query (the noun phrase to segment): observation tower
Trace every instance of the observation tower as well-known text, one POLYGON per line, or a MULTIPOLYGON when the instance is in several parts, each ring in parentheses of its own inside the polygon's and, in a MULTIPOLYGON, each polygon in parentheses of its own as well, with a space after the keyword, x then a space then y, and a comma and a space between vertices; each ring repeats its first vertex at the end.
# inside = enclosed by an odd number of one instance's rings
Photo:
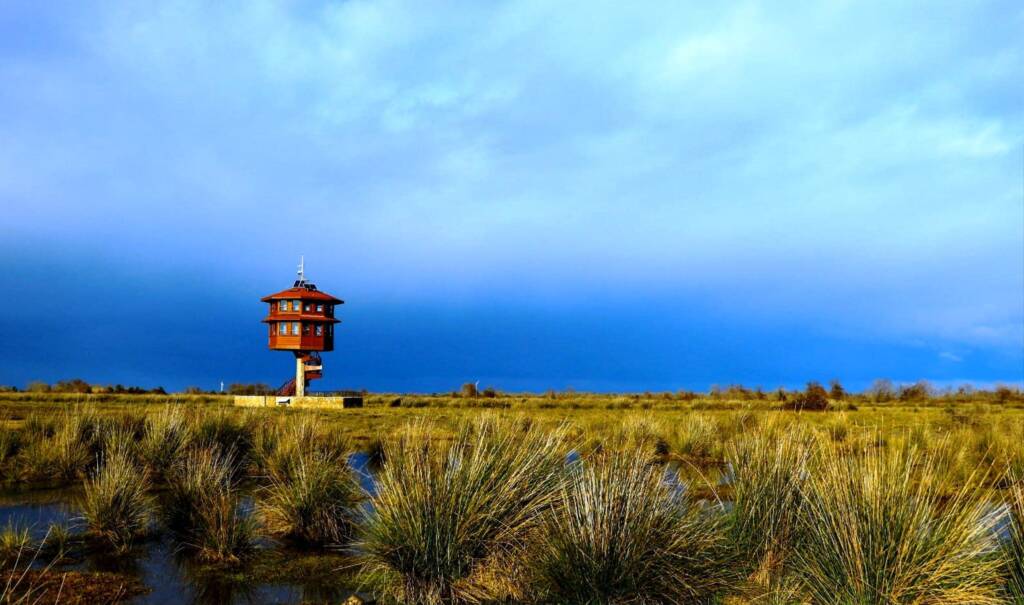
POLYGON ((334 315, 336 305, 344 304, 342 300, 317 289, 316 285, 308 281, 304 274, 304 259, 300 259, 297 279, 291 288, 263 297, 261 301, 269 304, 269 313, 262 321, 268 324, 269 336, 268 346, 272 350, 291 351, 296 359, 295 376, 279 388, 277 395, 305 397, 308 381, 322 377, 323 369, 320 353, 332 351, 334 347, 334 325, 341 322, 334 315))

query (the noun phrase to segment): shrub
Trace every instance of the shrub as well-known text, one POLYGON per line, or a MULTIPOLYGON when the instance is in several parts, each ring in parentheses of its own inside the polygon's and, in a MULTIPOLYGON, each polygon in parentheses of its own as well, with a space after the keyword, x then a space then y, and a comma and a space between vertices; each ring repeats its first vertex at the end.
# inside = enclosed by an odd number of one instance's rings
POLYGON ((485 420, 461 427, 453 441, 442 444, 421 440, 419 426, 385 444, 387 462, 378 477, 378 492, 363 519, 364 533, 358 548, 362 553, 362 569, 368 577, 375 578, 381 593, 402 603, 419 604, 474 602, 507 594, 513 569, 509 562, 522 548, 528 532, 536 525, 539 513, 552 504, 565 472, 561 433, 541 433, 507 424, 485 420), (504 561, 504 569, 494 567, 504 561))
POLYGON ((807 383, 805 391, 796 395, 787 405, 790 409, 810 411, 823 411, 827 409, 829 404, 828 392, 818 383, 813 381, 807 383))
POLYGON ((478 396, 478 390, 476 384, 467 382, 462 385, 460 392, 461 396, 465 398, 474 398, 478 396))
POLYGON ((127 446, 123 441, 111 446, 103 463, 98 467, 95 477, 85 481, 82 511, 90 533, 110 543, 121 553, 129 550, 134 540, 147 531, 153 504, 146 492, 149 485, 148 475, 132 463, 127 451, 127 446))
POLYGON ((650 464, 646 453, 637 450, 621 454, 605 454, 572 467, 570 483, 561 490, 561 504, 545 513, 528 556, 532 585, 542 592, 548 602, 572 604, 607 603, 692 603, 705 601, 731 583, 727 573, 725 540, 719 511, 702 507, 692 502, 684 493, 665 483, 662 467, 650 464))
POLYGON ((960 488, 948 495, 938 488, 942 481, 934 466, 912 448, 895 448, 861 456, 843 456, 832 446, 826 446, 807 485, 806 508, 802 547, 796 551, 798 573, 806 592, 814 603, 896 604, 901 603, 995 603, 999 574, 999 560, 990 556, 994 546, 991 532, 994 520, 983 497, 981 478, 973 474, 960 488))
POLYGON ((837 379, 833 379, 830 383, 829 397, 833 400, 838 401, 842 401, 846 396, 846 392, 840 381, 837 379))

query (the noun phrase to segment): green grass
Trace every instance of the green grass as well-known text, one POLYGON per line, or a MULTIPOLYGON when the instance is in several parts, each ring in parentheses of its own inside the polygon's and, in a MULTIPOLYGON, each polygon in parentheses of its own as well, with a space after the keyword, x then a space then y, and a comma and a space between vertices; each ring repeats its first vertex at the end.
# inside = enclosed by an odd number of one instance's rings
POLYGON ((640 450, 625 455, 603 454, 573 466, 568 482, 561 488, 559 502, 544 513, 526 558, 530 573, 530 586, 542 593, 545 602, 586 605, 604 603, 704 603, 735 584, 722 516, 716 507, 706 508, 665 482, 663 467, 651 463, 650 456, 640 450))
POLYGON ((874 605, 930 603, 969 604, 999 603, 996 593, 1000 577, 999 560, 990 555, 994 547, 992 517, 979 475, 972 476, 948 495, 936 488, 944 483, 926 457, 912 448, 865 452, 863 456, 843 456, 832 445, 819 449, 807 487, 803 540, 796 552, 797 573, 812 603, 842 603, 874 605))
POLYGON ((286 464, 279 462, 275 472, 270 475, 269 484, 261 489, 257 503, 257 511, 262 525, 270 534, 303 544, 318 546, 344 544, 350 541, 353 533, 355 510, 362 498, 361 490, 353 473, 347 466, 345 455, 312 449, 294 450, 293 459, 286 464))
POLYGON ((424 426, 415 426, 385 446, 386 463, 378 477, 378 494, 372 500, 373 508, 362 521, 362 539, 359 544, 363 566, 381 593, 401 603, 430 604, 457 602, 478 602, 507 596, 515 589, 516 555, 523 547, 541 512, 554 505, 565 474, 565 445, 559 435, 490 418, 464 426, 449 443, 424 440, 424 426))
MULTIPOLYGON (((786 412, 779 401, 700 396, 562 394, 484 397, 414 396, 367 395, 365 409, 235 409, 227 399, 144 396, 47 398, 0 396, 0 475, 7 486, 87 485, 91 524, 89 549, 117 551, 140 538, 137 512, 143 499, 160 500, 158 531, 171 531, 190 556, 221 566, 248 561, 260 535, 275 537, 314 554, 326 546, 360 554, 361 575, 384 603, 571 602, 699 602, 713 594, 724 605, 775 603, 987 603, 1013 593, 1020 603, 1023 503, 1020 485, 1005 478, 1024 469, 1024 410, 1017 401, 946 397, 925 401, 879 403, 856 397, 827 412, 786 412), (365 509, 345 457, 354 451, 369 452, 378 468, 379 490, 365 509), (986 529, 993 503, 1015 502, 1014 539, 996 547, 986 529), (658 480, 665 469, 676 469, 691 484, 682 498, 658 480), (250 517, 239 507, 243 495, 252 495, 257 515, 250 517), (573 449, 581 456, 579 466, 567 467, 565 455, 573 449)), ((35 549, 56 555, 57 546, 35 549)))
POLYGON ((174 464, 169 476, 169 496, 164 508, 165 522, 176 534, 182 544, 204 561, 228 565, 237 564, 252 553, 257 535, 257 528, 253 519, 239 511, 240 498, 238 461, 234 451, 221 451, 218 446, 209 446, 189 451, 174 464))
POLYGON ((789 561, 799 544, 801 515, 804 511, 804 486, 810 474, 808 460, 812 450, 810 442, 811 436, 799 426, 782 428, 766 423, 751 437, 732 445, 728 457, 732 473, 732 509, 729 526, 731 542, 738 555, 740 567, 754 583, 766 587, 772 587, 785 575, 789 561))
POLYGON ((1013 603, 1019 605, 1024 603, 1024 479, 1020 475, 1012 476, 1013 483, 1009 490, 1008 499, 1008 537, 1001 545, 1004 563, 1004 575, 1006 582, 1006 596, 1013 603))
POLYGON ((148 494, 150 476, 135 464, 130 455, 131 440, 123 433, 117 433, 108 438, 110 443, 94 477, 86 479, 82 507, 82 512, 91 535, 107 542, 119 553, 127 552, 136 539, 148 531, 153 509, 152 497, 148 494))

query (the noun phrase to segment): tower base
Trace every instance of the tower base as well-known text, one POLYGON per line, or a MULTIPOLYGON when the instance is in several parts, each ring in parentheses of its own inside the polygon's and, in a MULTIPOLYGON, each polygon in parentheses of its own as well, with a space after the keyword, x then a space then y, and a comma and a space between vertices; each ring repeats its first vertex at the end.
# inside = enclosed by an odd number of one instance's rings
POLYGON ((363 408, 363 398, 357 395, 351 396, 305 396, 301 397, 295 396, 259 395, 255 396, 234 396, 234 405, 244 407, 287 407, 310 408, 363 408))

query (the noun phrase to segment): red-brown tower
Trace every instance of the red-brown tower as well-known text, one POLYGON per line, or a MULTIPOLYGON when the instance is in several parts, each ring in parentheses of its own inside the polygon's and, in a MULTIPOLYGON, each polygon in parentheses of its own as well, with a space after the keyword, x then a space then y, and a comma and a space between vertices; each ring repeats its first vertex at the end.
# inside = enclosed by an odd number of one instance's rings
POLYGON ((291 288, 263 297, 261 301, 270 304, 269 313, 262 321, 269 326, 269 348, 273 350, 284 350, 293 352, 296 359, 296 376, 279 389, 278 395, 305 396, 306 384, 310 380, 322 377, 322 363, 319 353, 334 350, 334 325, 341 322, 334 315, 336 305, 344 304, 342 300, 318 290, 314 284, 306 280, 304 273, 304 262, 300 261, 297 279, 291 288))

